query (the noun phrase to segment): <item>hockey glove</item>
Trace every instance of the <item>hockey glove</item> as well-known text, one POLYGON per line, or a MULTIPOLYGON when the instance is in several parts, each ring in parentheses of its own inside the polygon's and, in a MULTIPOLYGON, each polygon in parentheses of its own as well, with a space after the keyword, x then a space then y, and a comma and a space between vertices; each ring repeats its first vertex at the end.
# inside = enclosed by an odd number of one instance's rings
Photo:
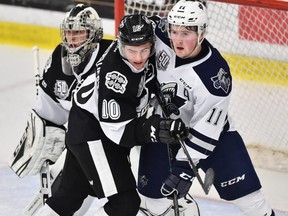
POLYGON ((28 117, 27 124, 26 128, 22 137, 13 154, 13 156, 9 164, 13 171, 21 178, 26 176, 38 174, 45 161, 55 162, 61 154, 64 149, 65 129, 64 127, 53 125, 47 125, 48 122, 41 118, 34 110, 30 110, 28 117))
POLYGON ((144 141, 145 143, 154 142, 158 142, 170 144, 178 144, 178 140, 180 139, 184 139, 186 138, 188 134, 188 130, 185 126, 185 125, 181 119, 171 120, 173 119, 163 119, 158 115, 152 115, 144 122, 143 127, 144 137, 144 141))
POLYGON ((170 198, 173 199, 173 194, 176 193, 178 199, 183 197, 187 195, 192 184, 194 177, 193 171, 191 169, 187 169, 182 167, 172 167, 172 171, 171 173, 164 182, 161 188, 161 191, 162 195, 170 199, 170 198))

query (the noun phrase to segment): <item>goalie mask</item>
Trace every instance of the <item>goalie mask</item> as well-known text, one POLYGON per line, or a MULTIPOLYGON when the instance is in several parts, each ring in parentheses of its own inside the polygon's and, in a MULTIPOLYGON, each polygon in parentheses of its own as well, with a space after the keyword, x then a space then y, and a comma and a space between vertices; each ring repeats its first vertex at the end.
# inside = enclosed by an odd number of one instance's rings
POLYGON ((77 74, 81 72, 89 59, 92 52, 96 46, 98 42, 102 39, 103 35, 103 31, 102 22, 97 13, 92 7, 82 4, 78 4, 67 13, 60 27, 60 32, 63 46, 62 51, 62 66, 63 72, 67 75, 72 75, 74 71, 77 74))
POLYGON ((207 16, 206 8, 203 3, 197 1, 179 0, 181 1, 177 2, 168 14, 167 20, 168 22, 167 28, 168 32, 168 36, 170 37, 170 29, 171 25, 175 26, 184 27, 189 30, 194 31, 198 34, 198 45, 200 45, 204 39, 204 37, 207 26, 208 19, 207 16))

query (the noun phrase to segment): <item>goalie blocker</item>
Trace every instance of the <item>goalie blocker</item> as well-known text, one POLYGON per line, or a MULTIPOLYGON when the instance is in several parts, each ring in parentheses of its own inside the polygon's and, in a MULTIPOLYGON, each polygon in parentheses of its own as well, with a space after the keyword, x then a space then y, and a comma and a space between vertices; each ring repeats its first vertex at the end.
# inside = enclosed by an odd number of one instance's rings
POLYGON ((39 173, 45 161, 55 162, 64 150, 65 142, 65 128, 62 126, 50 125, 44 120, 32 109, 29 113, 26 127, 23 135, 13 154, 13 156, 9 164, 12 170, 20 177, 31 176, 39 173))

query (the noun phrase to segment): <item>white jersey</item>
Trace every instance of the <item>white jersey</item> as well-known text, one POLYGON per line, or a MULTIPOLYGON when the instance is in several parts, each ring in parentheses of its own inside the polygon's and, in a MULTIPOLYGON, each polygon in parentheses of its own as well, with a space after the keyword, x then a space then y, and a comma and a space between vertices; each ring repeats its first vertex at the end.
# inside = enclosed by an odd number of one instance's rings
MULTIPOLYGON (((227 63, 216 49, 206 40, 203 41, 200 56, 195 59, 181 59, 177 57, 170 45, 170 41, 163 33, 160 29, 156 29, 157 38, 156 43, 156 54, 157 78, 160 84, 162 93, 167 103, 171 103, 176 108, 170 118, 181 118, 189 129, 192 136, 186 143, 189 147, 189 152, 193 158, 198 159, 205 158, 210 155, 214 149, 221 134, 232 128, 228 120, 228 110, 231 93, 232 83, 232 79, 229 67, 227 63)), ((187 157, 179 151, 177 158, 179 159, 187 157)))

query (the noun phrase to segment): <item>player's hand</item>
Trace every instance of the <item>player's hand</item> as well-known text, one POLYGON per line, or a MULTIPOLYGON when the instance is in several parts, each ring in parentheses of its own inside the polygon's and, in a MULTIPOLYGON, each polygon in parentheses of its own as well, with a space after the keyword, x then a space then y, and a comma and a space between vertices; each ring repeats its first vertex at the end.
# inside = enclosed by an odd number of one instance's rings
POLYGON ((175 174, 171 173, 165 181, 161 187, 161 192, 163 196, 173 199, 173 194, 176 193, 178 199, 183 197, 188 193, 190 188, 192 184, 192 180, 186 180, 175 174))
POLYGON ((185 125, 181 119, 171 120, 173 119, 164 119, 162 118, 158 115, 151 115, 146 121, 143 126, 144 135, 145 139, 145 143, 150 142, 158 142, 170 144, 179 144, 178 140, 180 139, 184 139, 186 138, 188 134, 188 130, 185 126, 185 125))
POLYGON ((190 167, 189 163, 186 161, 178 161, 176 160, 172 163, 171 168, 171 172, 164 182, 161 188, 161 194, 169 198, 173 198, 173 194, 176 193, 178 199, 184 197, 188 192, 192 184, 193 180, 195 176, 193 171, 190 167))
POLYGON ((171 144, 178 143, 178 140, 183 140, 187 137, 189 132, 183 121, 180 118, 175 120, 168 119, 160 121, 159 128, 159 139, 165 142, 166 143, 171 144), (167 136, 167 132, 169 131, 169 136, 167 136), (166 139, 169 137, 169 140, 166 139))

